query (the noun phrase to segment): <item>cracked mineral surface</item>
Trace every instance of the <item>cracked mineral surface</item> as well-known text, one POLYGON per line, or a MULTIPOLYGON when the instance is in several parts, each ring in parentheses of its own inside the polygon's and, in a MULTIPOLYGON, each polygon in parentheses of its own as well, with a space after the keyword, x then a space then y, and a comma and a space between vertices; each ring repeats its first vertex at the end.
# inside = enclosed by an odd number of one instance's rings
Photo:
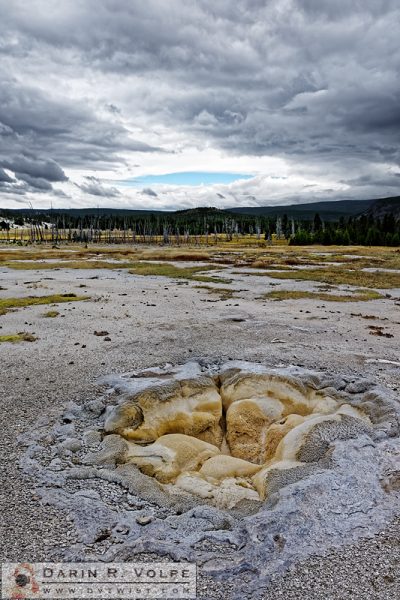
POLYGON ((36 479, 42 501, 66 511, 79 531, 79 541, 63 551, 64 560, 98 560, 130 560, 147 552, 179 560, 196 561, 204 573, 222 581, 236 579, 231 598, 256 598, 271 576, 284 571, 297 560, 375 532, 394 517, 399 505, 395 481, 399 458, 399 409, 393 392, 368 380, 313 371, 297 367, 269 368, 253 363, 234 361, 221 364, 202 361, 103 377, 100 394, 82 405, 70 403, 54 425, 44 417, 21 441, 27 448, 22 464, 25 471, 36 479))

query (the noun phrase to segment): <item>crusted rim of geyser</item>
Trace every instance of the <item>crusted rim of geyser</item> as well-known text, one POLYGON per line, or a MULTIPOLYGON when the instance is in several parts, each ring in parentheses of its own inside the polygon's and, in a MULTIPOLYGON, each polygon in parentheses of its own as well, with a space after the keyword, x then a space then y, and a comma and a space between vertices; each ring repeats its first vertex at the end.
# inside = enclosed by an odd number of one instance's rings
MULTIPOLYGON (((316 467, 327 468, 330 464, 332 445, 336 440, 355 438, 365 433, 374 438, 394 433, 394 413, 387 408, 382 411, 382 400, 377 393, 367 393, 372 384, 365 381, 360 382, 333 381, 323 374, 294 367, 269 369, 260 365, 232 361, 218 367, 206 368, 194 362, 179 366, 151 369, 103 379, 103 383, 111 384, 114 398, 108 396, 104 430, 106 434, 100 452, 88 454, 86 464, 107 466, 111 462, 118 473, 127 478, 133 475, 142 479, 136 472, 136 465, 146 476, 153 475, 162 485, 157 487, 158 493, 167 492, 167 503, 194 500, 195 504, 209 504, 224 508, 233 508, 236 504, 236 511, 247 513, 253 503, 266 499, 277 489, 312 473, 316 467), (255 411, 253 423, 245 424, 244 445, 251 446, 249 439, 257 440, 253 445, 260 446, 258 439, 286 421, 279 419, 295 417, 295 423, 282 434, 276 451, 280 459, 254 460, 249 449, 238 444, 240 451, 236 449, 229 437, 229 416, 232 410, 238 412, 236 426, 250 408, 255 411), (174 470, 175 465, 166 467, 164 463, 179 444, 186 448, 195 442, 202 447, 195 450, 202 459, 194 466, 174 470), (278 452, 289 435, 307 427, 310 423, 316 423, 305 437, 304 445, 297 459, 278 452), (259 402, 270 409, 273 402, 281 405, 280 413, 268 419, 264 433, 258 427, 258 421, 265 417, 259 409, 259 402), (192 422, 200 419, 200 415, 213 418, 213 436, 207 418, 204 425, 192 422), (231 467, 231 471, 221 475, 223 462, 231 467), (232 471, 232 465, 243 471, 242 476, 232 471), (210 406, 204 410, 204 388, 208 391, 205 404, 210 406), (200 404, 194 408, 193 401, 200 396, 200 404), (190 422, 182 424, 182 415, 188 417, 190 422), (183 498, 170 498, 178 491, 183 498), (168 468, 175 474, 171 479, 168 468), (239 394, 236 388, 245 387, 239 394), (288 408, 291 402, 299 405, 288 408), (224 443, 228 451, 220 449, 224 443), (314 394, 313 405, 309 397, 314 394), (212 478, 218 470, 217 480, 212 478), (213 415, 211 405, 217 411, 213 415)), ((142 481, 143 494, 150 492, 152 498, 155 491, 151 483, 142 481)))
POLYGON ((46 415, 41 416, 34 428, 18 439, 27 449, 21 460, 21 469, 31 476, 32 486, 43 502, 61 509, 73 520, 78 534, 78 542, 57 551, 56 556, 68 560, 129 560, 145 551, 178 560, 195 561, 207 573, 220 579, 241 576, 235 580, 236 598, 251 598, 272 573, 283 572, 291 564, 312 554, 319 554, 331 547, 353 542, 364 536, 372 535, 392 520, 398 509, 399 493, 396 486, 398 471, 399 402, 393 392, 364 378, 311 371, 296 367, 269 368, 256 363, 205 361, 200 363, 149 369, 106 377, 100 383, 102 390, 95 398, 80 405, 70 401, 55 423, 46 415), (357 438, 341 440, 331 443, 328 454, 317 463, 308 463, 302 470, 290 469, 290 478, 277 476, 271 483, 267 499, 260 502, 244 501, 232 508, 219 508, 196 496, 171 494, 152 477, 145 475, 131 465, 117 465, 114 447, 109 464, 95 465, 90 459, 100 452, 107 405, 124 399, 134 386, 164 385, 170 376, 184 377, 207 373, 212 375, 229 367, 252 373, 275 373, 333 393, 356 406, 362 404, 371 416, 372 427, 357 438))
MULTIPOLYGON (((394 399, 389 399, 387 390, 383 390, 371 381, 353 377, 340 377, 322 372, 313 371, 294 366, 269 368, 257 363, 232 361, 222 364, 192 362, 182 365, 158 367, 103 377, 98 383, 107 388, 99 399, 87 402, 82 408, 71 403, 62 416, 64 423, 72 422, 92 428, 82 432, 82 444, 77 452, 68 448, 68 437, 59 441, 62 454, 74 460, 63 472, 62 468, 56 475, 62 475, 67 479, 84 479, 99 478, 118 483, 134 494, 139 488, 141 497, 149 502, 169 507, 179 514, 196 506, 205 505, 215 506, 215 502, 188 492, 171 493, 171 486, 165 486, 152 477, 142 473, 134 464, 126 464, 123 459, 125 441, 119 436, 104 433, 104 424, 113 407, 123 405, 128 399, 145 390, 152 390, 159 395, 173 381, 194 380, 205 375, 212 376, 238 370, 244 376, 270 375, 277 378, 281 378, 300 387, 321 391, 340 402, 362 409, 369 417, 372 425, 363 432, 376 441, 398 435, 399 429, 399 420, 394 399)), ((318 461, 306 460, 293 468, 286 470, 272 469, 268 482, 268 498, 258 500, 244 499, 232 507, 217 507, 239 518, 259 511, 260 505, 275 501, 274 492, 312 474, 317 470, 334 468, 332 453, 335 441, 327 440, 325 451, 318 461)))

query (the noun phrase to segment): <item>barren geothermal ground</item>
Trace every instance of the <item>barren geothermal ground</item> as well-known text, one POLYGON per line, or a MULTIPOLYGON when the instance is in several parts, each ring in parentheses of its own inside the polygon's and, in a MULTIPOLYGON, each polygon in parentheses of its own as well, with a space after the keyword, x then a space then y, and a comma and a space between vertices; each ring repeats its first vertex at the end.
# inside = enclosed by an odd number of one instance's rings
POLYGON ((232 244, 202 248, 179 248, 107 246, 86 248, 75 245, 53 248, 4 246, 0 251, 1 444, 3 472, 1 492, 2 526, 2 561, 186 561, 198 564, 198 598, 216 599, 379 599, 400 597, 399 567, 400 449, 399 439, 400 337, 400 250, 373 248, 247 248, 232 244))

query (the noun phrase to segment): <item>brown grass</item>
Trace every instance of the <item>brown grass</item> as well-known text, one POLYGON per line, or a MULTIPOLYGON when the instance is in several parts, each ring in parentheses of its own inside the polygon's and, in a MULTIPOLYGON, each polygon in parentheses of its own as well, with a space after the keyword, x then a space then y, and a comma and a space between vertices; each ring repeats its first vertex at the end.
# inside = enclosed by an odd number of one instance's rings
POLYGON ((322 292, 313 292, 297 290, 274 290, 263 295, 263 298, 275 300, 285 300, 289 299, 293 300, 306 299, 313 299, 325 301, 346 302, 369 301, 383 298, 384 296, 373 290, 364 290, 360 289, 348 294, 337 294, 322 292))
POLYGON ((209 294, 213 294, 218 295, 220 300, 223 301, 232 299, 234 296, 235 290, 234 290, 227 288, 214 287, 205 285, 197 285, 193 287, 197 288, 195 289, 200 289, 205 291, 209 294))
POLYGON ((127 269, 131 267, 132 263, 97 261, 81 260, 83 261, 68 261, 48 262, 28 261, 26 262, 10 261, 3 263, 3 266, 18 270, 43 270, 66 269, 127 269))
POLYGON ((348 270, 336 267, 330 267, 332 268, 299 270, 293 271, 269 271, 265 274, 271 278, 282 279, 291 279, 301 281, 314 281, 334 285, 348 285, 379 289, 387 289, 400 287, 400 276, 398 273, 382 272, 367 272, 360 269, 356 270, 348 270))
POLYGON ((219 277, 213 277, 202 273, 207 272, 211 270, 220 269, 220 267, 210 265, 206 267, 202 266, 190 267, 178 267, 169 263, 161 263, 139 262, 130 269, 129 273, 145 276, 161 276, 170 278, 191 280, 203 282, 228 282, 230 281, 219 277))
POLYGON ((252 243, 241 241, 226 242, 219 240, 218 244, 199 247, 195 246, 186 246, 174 247, 157 244, 151 246, 105 245, 90 245, 86 247, 80 244, 66 244, 58 248, 43 245, 12 248, 6 246, 0 249, 0 264, 17 269, 91 268, 105 268, 109 269, 128 268, 131 262, 153 260, 162 262, 175 261, 212 262, 220 264, 232 264, 238 266, 249 266, 257 268, 278 268, 302 265, 323 265, 329 262, 340 262, 347 266, 356 268, 371 267, 393 269, 400 269, 400 253, 394 249, 382 247, 305 246, 297 247, 284 245, 268 246, 252 238, 252 243), (54 264, 38 263, 46 258, 58 261, 54 264), (19 265, 16 261, 32 261, 32 267, 25 263, 19 265), (108 263, 108 259, 119 260, 119 264, 108 263), (88 263, 88 259, 93 259, 92 263, 88 263))
POLYGON ((383 296, 376 292, 368 290, 359 290, 355 293, 351 294, 332 294, 321 292, 314 292, 290 290, 275 290, 263 295, 263 299, 278 300, 291 300, 312 299, 331 302, 349 302, 368 301, 382 298, 383 296))

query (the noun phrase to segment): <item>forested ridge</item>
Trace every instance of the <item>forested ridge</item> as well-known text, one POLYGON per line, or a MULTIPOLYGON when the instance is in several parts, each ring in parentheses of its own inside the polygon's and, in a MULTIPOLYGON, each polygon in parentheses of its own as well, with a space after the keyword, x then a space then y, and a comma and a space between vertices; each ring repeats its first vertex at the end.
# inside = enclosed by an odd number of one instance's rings
POLYGON ((297 245, 318 244, 328 245, 332 244, 383 245, 396 246, 400 244, 400 198, 378 200, 369 206, 368 210, 359 215, 341 216, 336 220, 324 220, 324 213, 315 212, 311 218, 301 218, 282 211, 284 207, 279 207, 278 215, 270 214, 246 214, 211 207, 182 210, 173 212, 151 211, 136 211, 105 209, 61 209, 44 211, 0 209, 0 230, 9 230, 18 227, 41 227, 64 233, 67 238, 76 241, 92 239, 96 232, 119 231, 128 232, 132 235, 154 237, 161 236, 166 244, 174 236, 185 238, 216 234, 225 234, 227 241, 241 235, 252 235, 269 240, 272 236, 287 239, 289 243, 297 245))

